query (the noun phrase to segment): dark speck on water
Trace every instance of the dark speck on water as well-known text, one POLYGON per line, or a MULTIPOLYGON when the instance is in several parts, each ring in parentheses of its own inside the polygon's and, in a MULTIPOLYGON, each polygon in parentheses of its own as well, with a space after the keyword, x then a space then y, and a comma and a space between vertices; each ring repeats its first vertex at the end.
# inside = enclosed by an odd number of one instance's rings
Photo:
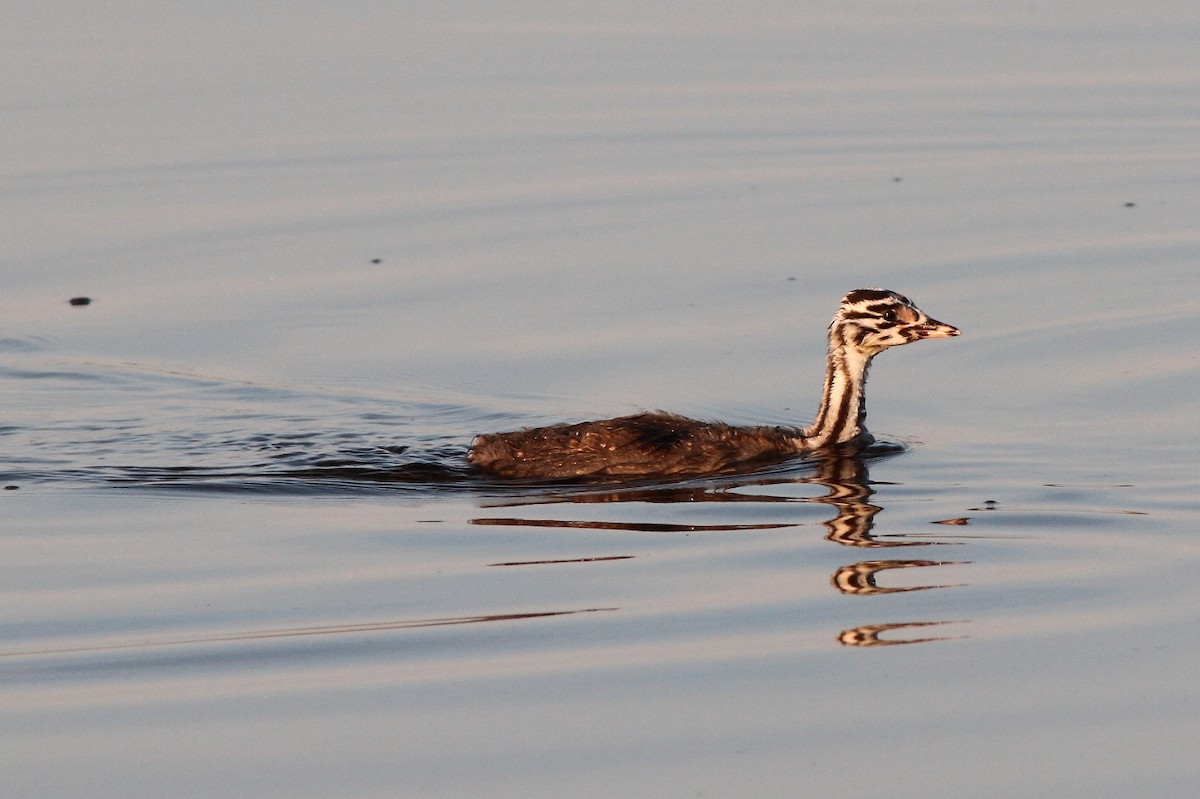
POLYGON ((73 306, 88 306, 92 301, 90 297, 82 296, 72 297, 68 302, 73 306))

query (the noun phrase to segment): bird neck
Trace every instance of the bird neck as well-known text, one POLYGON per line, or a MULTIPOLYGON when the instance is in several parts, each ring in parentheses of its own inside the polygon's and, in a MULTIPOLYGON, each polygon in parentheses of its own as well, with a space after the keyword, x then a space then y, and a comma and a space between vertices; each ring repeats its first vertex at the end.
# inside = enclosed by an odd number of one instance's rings
POLYGON ((866 411, 865 398, 865 386, 872 357, 851 346, 846 340, 844 331, 836 325, 830 329, 827 368, 819 411, 812 425, 802 432, 804 447, 815 448, 861 440, 869 444, 870 438, 865 426, 866 411))

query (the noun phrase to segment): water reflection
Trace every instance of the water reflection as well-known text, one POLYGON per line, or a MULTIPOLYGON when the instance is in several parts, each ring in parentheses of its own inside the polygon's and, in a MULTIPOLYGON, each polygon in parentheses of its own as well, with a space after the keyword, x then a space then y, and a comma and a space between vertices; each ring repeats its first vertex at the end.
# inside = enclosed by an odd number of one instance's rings
POLYGON ((889 569, 914 568, 950 565, 964 565, 966 561, 896 560, 875 560, 859 562, 842 567, 836 571, 831 579, 832 585, 843 594, 864 595, 907 592, 937 588, 960 587, 951 585, 922 585, 899 587, 881 587, 876 584, 876 574, 889 569))
POLYGON ((107 642, 89 645, 37 648, 0 651, 0 658, 149 649, 172 646, 258 641, 273 639, 339 635, 434 627, 469 625, 542 619, 588 613, 612 612, 617 608, 588 607, 588 608, 433 618, 410 619, 314 626, 271 628, 205 635, 153 638, 134 641, 107 642))
POLYGON ((649 532, 691 532, 776 529, 797 526, 790 523, 735 524, 722 523, 710 525, 642 522, 624 522, 536 519, 493 517, 483 517, 470 520, 472 524, 502 526, 576 528, 649 532))
MULTIPOLYGON (((877 518, 884 509, 870 501, 875 493, 869 475, 868 462, 883 453, 836 454, 807 462, 810 471, 724 477, 706 483, 665 486, 650 485, 578 487, 548 487, 534 494, 495 503, 490 507, 542 506, 552 504, 585 505, 599 503, 815 503, 831 507, 833 515, 823 522, 826 540, 846 547, 880 549, 942 545, 954 542, 915 538, 898 533, 884 535, 876 532, 877 518), (822 487, 825 493, 808 497, 787 489, 800 484, 822 487)), ((536 518, 509 515, 472 518, 475 525, 574 528, 654 533, 746 531, 802 527, 804 522, 750 522, 693 524, 680 522, 621 521, 556 518, 536 518)), ((900 586, 882 586, 877 582, 883 572, 965 565, 970 561, 903 558, 888 559, 875 558, 848 563, 835 570, 829 581, 842 596, 881 596, 962 586, 937 580, 900 586)), ((924 621, 862 625, 839 632, 837 640, 846 646, 872 646, 935 641, 964 636, 879 637, 884 632, 952 623, 950 621, 924 621)), ((966 518, 939 523, 966 524, 966 518)))
POLYGON ((868 625, 844 630, 838 636, 838 642, 844 645, 860 647, 887 646, 950 640, 967 636, 933 636, 898 638, 894 637, 882 638, 882 634, 900 630, 938 626, 956 622, 920 622, 868 625))

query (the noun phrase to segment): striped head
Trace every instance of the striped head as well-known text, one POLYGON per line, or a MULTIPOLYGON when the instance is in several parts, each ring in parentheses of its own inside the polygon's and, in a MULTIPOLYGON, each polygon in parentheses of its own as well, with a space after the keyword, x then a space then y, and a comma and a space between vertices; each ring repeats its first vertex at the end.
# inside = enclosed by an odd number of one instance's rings
POLYGON ((843 298, 841 306, 830 326, 831 341, 836 335, 841 342, 869 358, 888 348, 928 338, 950 337, 959 336, 959 329, 929 317, 904 296, 894 292, 880 289, 859 289, 850 292, 843 298))

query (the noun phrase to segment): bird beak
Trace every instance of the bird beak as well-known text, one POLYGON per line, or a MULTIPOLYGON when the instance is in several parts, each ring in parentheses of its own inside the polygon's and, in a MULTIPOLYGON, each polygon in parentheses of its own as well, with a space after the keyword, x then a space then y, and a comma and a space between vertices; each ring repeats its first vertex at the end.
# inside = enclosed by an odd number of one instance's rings
POLYGON ((933 319, 927 319, 924 323, 917 327, 916 331, 921 339, 930 338, 955 337, 961 334, 958 328, 942 323, 933 319))

